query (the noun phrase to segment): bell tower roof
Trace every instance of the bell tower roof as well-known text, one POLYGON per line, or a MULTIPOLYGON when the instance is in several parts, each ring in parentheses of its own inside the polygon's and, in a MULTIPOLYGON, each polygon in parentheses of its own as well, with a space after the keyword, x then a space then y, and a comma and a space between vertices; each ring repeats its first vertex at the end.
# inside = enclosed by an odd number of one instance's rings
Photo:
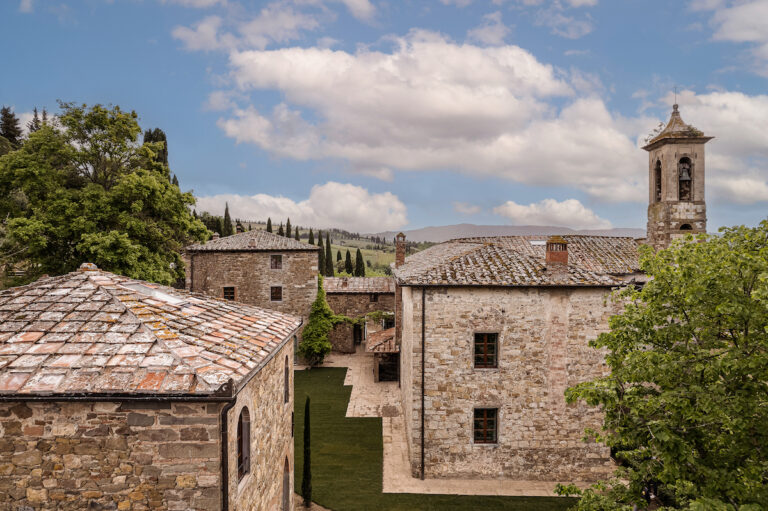
POLYGON ((642 149, 649 151, 660 145, 665 141, 684 140, 705 143, 713 138, 704 135, 704 133, 693 126, 685 123, 680 115, 678 105, 674 104, 670 119, 664 129, 650 140, 642 149))

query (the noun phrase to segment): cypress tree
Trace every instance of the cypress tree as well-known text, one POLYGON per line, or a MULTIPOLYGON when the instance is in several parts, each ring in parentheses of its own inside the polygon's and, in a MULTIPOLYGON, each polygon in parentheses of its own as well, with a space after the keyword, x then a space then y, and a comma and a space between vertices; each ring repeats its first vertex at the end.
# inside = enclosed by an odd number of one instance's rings
POLYGON ((296 241, 300 241, 299 229, 297 225, 295 228, 295 239, 296 241))
POLYGON ((330 238, 328 232, 326 235, 326 254, 325 261, 326 265, 325 274, 326 276, 333 277, 335 272, 334 271, 332 252, 331 243, 330 238))
POLYGON ((356 254, 356 260, 355 264, 354 275, 358 277, 365 277, 365 265, 362 254, 358 247, 356 254))
POLYGON ((266 231, 270 233, 274 232, 273 231, 272 225, 271 218, 268 218, 266 227, 266 231))
POLYGON ((228 207, 228 203, 225 203, 225 211, 223 221, 223 232, 220 234, 223 236, 229 236, 233 234, 233 226, 228 207))
POLYGON ((325 275, 325 253, 323 245, 322 235, 320 231, 318 238, 319 254, 318 273, 321 275, 325 275))
POLYGON ((177 177, 174 173, 173 175, 172 184, 178 188, 179 186, 179 182, 177 177))
POLYGON ((311 505, 311 496, 312 492, 311 477, 311 450, 310 441, 311 437, 310 424, 310 397, 306 396, 304 415, 303 460, 303 468, 301 492, 303 499, 303 506, 309 508, 311 505))
POLYGON ((345 272, 350 275, 353 275, 354 268, 353 267, 351 256, 349 249, 347 249, 345 260, 345 272))
POLYGON ((310 228, 308 238, 308 242, 310 245, 314 245, 315 241, 314 242, 314 237, 312 228, 310 228))
POLYGON ((337 250, 337 255, 336 260, 337 262, 342 260, 342 256, 340 250, 341 249, 337 250))
POLYGON ((162 142, 162 147, 155 156, 155 161, 159 162, 168 167, 168 157, 167 138, 164 132, 159 128, 145 130, 143 137, 143 143, 153 143, 162 142))
POLYGON ((285 236, 285 234, 282 222, 281 222, 279 226, 277 234, 280 236, 285 236))
POLYGON ((216 216, 218 217, 215 217, 216 225, 216 231, 221 237, 224 230, 224 224, 223 219, 224 218, 216 216))
POLYGON ((4 137, 14 148, 20 147, 22 140, 22 129, 20 125, 20 121, 10 107, 2 107, 0 110, 0 136, 4 137))
POLYGON ((29 133, 35 132, 39 130, 42 126, 42 124, 39 117, 37 108, 35 106, 33 109, 33 118, 27 124, 27 126, 29 133))
POLYGON ((293 231, 292 228, 290 220, 290 218, 288 218, 286 223, 285 234, 286 237, 290 238, 293 231))

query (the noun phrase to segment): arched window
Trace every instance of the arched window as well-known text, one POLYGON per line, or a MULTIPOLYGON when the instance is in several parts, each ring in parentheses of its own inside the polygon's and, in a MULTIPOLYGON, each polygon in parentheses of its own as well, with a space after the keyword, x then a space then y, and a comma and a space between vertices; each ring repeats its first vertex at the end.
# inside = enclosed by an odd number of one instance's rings
POLYGON ((240 413, 237 429, 237 441, 238 463, 238 479, 242 479, 246 474, 250 472, 250 417, 248 409, 244 407, 240 413))
POLYGON ((290 398, 290 382, 289 361, 286 355, 284 366, 284 403, 288 403, 290 398))
POLYGON ((693 178, 691 161, 688 157, 684 157, 679 160, 678 169, 678 188, 679 196, 678 200, 683 201, 692 201, 692 178, 693 178))
POLYGON ((290 486, 290 467, 289 462, 286 456, 284 465, 283 486, 282 511, 290 511, 290 500, 291 495, 290 486))
POLYGON ((660 160, 657 160, 654 171, 654 197, 656 202, 660 202, 662 199, 662 171, 661 164, 660 160))
POLYGON ((683 224, 680 226, 680 230, 692 230, 692 226, 689 224, 683 224))

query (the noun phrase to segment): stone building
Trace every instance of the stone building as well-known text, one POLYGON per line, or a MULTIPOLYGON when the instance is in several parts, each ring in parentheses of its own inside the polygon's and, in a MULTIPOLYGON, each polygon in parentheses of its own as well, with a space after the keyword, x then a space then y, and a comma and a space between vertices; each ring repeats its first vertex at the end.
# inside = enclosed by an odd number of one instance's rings
POLYGON ((661 132, 649 141, 644 148, 649 154, 649 198, 647 232, 648 243, 655 248, 666 248, 673 240, 682 238, 688 234, 706 233, 705 174, 705 144, 712 138, 682 120, 676 103, 669 122, 661 132))
POLYGON ((380 330, 394 326, 394 301, 395 291, 393 279, 389 277, 328 277, 323 279, 323 286, 326 293, 326 300, 335 314, 340 314, 355 319, 363 318, 362 322, 353 325, 345 323, 337 325, 329 336, 334 350, 343 353, 355 353, 356 346, 361 344, 369 335, 380 330))
POLYGON ((565 405, 565 388, 603 374, 602 353, 588 347, 588 342, 608 327, 608 318, 617 307, 606 299, 613 288, 626 284, 639 275, 636 244, 634 239, 590 236, 566 236, 547 239, 533 236, 505 237, 463 239, 442 243, 411 256, 394 271, 400 295, 397 313, 400 349, 400 377, 410 459, 414 477, 501 478, 550 481, 593 481, 608 475, 613 469, 606 446, 582 442, 584 429, 601 425, 600 412, 582 403, 565 405))
POLYGON ((247 305, 209 298, 111 274, 86 264, 78 271, 0 292, 0 509, 99 509, 222 510, 247 509, 271 511, 293 509, 293 341, 300 324, 299 318, 247 305))
POLYGON ((307 319, 311 304, 316 297, 318 268, 318 247, 261 230, 253 230, 221 238, 217 237, 205 243, 192 245, 186 248, 186 288, 191 291, 254 305, 298 316, 307 319))

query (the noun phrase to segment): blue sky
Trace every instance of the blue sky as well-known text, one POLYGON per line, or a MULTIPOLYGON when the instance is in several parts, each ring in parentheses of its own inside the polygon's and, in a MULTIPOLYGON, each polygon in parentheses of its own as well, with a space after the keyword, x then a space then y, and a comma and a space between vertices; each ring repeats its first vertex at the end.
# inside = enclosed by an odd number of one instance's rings
POLYGON ((168 135, 171 166, 185 189, 194 189, 200 208, 220 213, 226 200, 235 216, 257 219, 291 217, 293 224, 342 227, 364 232, 456 223, 565 225, 578 228, 645 227, 647 199, 647 155, 640 147, 646 134, 668 117, 676 85, 683 119, 717 138, 707 145, 707 191, 709 228, 738 223, 754 224, 765 218, 768 199, 768 0, 615 1, 601 0, 303 0, 262 2, 239 0, 8 0, 0 4, 0 41, 5 49, 0 101, 25 118, 34 106, 56 110, 56 100, 112 104, 137 111, 143 128, 161 127, 168 135))

